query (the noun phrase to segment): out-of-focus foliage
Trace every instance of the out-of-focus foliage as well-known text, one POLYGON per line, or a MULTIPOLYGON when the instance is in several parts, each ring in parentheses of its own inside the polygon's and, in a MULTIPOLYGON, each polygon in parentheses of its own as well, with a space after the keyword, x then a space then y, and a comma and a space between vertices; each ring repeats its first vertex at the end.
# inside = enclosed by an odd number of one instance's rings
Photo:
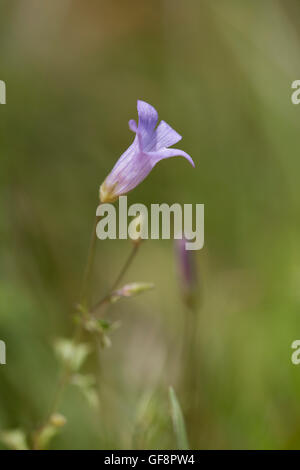
POLYGON ((173 388, 170 386, 169 393, 171 405, 171 411, 174 430, 177 439, 177 443, 178 449, 184 450, 188 450, 189 448, 187 436, 184 419, 183 413, 182 411, 176 395, 173 388))
MULTIPOLYGON (((0 77, 7 85, 7 105, 0 105, 0 337, 7 345, 7 365, 0 365, 0 431, 10 429, 32 431, 42 421, 52 399, 59 374, 58 362, 51 347, 57 338, 71 336, 74 324, 73 318, 100 185, 132 138, 126 122, 136 116, 136 99, 143 99, 154 105, 165 120, 184 136, 181 146, 195 159, 195 171, 181 158, 161 161, 149 177, 129 195, 128 203, 205 203, 205 248, 197 254, 200 284, 198 356, 199 410, 193 423, 187 423, 190 448, 300 448, 300 370, 290 362, 291 344, 300 335, 300 211, 299 180, 300 108, 291 104, 291 81, 299 79, 300 5, 296 0, 253 0, 247 3, 234 0, 106 0, 48 0, 2 0, 0 7, 0 77)), ((107 307, 105 319, 123 324, 111 336, 112 348, 99 349, 97 344, 84 365, 84 378, 97 370, 95 389, 99 406, 95 408, 82 396, 82 386, 68 386, 59 411, 68 419, 64 427, 51 441, 51 448, 85 449, 92 448, 176 448, 167 389, 172 384, 180 402, 181 350, 185 314, 176 279, 171 241, 145 241, 124 282, 155 282, 155 290, 107 307)), ((113 240, 98 243, 93 292, 95 302, 104 295, 130 250, 130 242, 113 240)))

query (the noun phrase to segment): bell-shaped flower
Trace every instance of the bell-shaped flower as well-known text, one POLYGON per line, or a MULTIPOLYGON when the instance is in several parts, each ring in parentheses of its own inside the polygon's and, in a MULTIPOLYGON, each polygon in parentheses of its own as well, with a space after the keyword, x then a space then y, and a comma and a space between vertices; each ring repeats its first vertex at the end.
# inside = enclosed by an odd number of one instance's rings
POLYGON ((121 196, 126 194, 142 182, 160 160, 176 156, 182 156, 195 166, 191 157, 185 152, 181 150, 169 147, 180 141, 182 137, 164 121, 161 121, 157 127, 158 118, 158 114, 154 107, 144 101, 138 100, 137 104, 138 116, 138 126, 134 120, 129 120, 129 127, 136 135, 134 141, 119 159, 103 183, 100 188, 100 198, 101 202, 113 202, 121 196))

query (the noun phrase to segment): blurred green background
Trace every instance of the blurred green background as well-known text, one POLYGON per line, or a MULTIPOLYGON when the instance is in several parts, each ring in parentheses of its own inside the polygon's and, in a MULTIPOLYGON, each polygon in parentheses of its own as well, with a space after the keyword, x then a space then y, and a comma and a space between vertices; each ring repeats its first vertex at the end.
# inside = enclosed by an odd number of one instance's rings
MULTIPOLYGON (((184 136, 178 147, 190 153, 196 164, 195 171, 181 158, 162 161, 145 181, 129 195, 128 202, 205 203, 205 248, 196 254, 199 273, 199 319, 197 359, 199 410, 192 423, 187 423, 192 448, 253 449, 300 448, 300 368, 291 363, 291 342, 300 337, 300 219, 299 176, 300 108, 291 103, 291 82, 300 78, 300 6, 298 0, 186 0, 88 0, 0 0, 0 78, 7 84, 7 104, 0 106, 0 256, 0 338, 7 344, 7 365, 0 365, 0 429, 22 428, 30 432, 44 418, 56 386, 59 368, 52 346, 55 338, 72 336, 74 305, 77 301, 100 184, 132 140, 127 121, 136 117, 136 99, 143 99, 155 106, 161 117, 184 136)), ((178 288, 172 241, 146 241, 124 281, 155 281, 155 290, 107 308, 105 316, 123 323, 111 336, 112 348, 95 349, 84 369, 96 373, 100 407, 95 411, 75 386, 69 386, 59 409, 68 419, 63 431, 50 443, 53 449, 84 449, 177 448, 171 421, 167 387, 173 384, 180 400, 181 350, 186 312, 178 288)), ((98 241, 93 293, 94 301, 104 294, 130 251, 130 241, 98 241)))

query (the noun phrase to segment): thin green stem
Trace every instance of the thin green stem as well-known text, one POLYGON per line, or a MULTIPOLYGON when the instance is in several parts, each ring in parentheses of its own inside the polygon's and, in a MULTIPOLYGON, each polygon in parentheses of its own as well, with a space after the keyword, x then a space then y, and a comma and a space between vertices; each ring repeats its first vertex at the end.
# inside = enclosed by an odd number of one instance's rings
POLYGON ((80 297, 80 302, 81 306, 87 308, 90 287, 90 283, 93 270, 93 265, 95 254, 96 243, 97 237, 96 232, 96 228, 98 220, 97 216, 94 223, 90 241, 87 259, 86 266, 84 272, 80 297))
MULTIPOLYGON (((98 220, 97 216, 94 223, 89 246, 87 260, 84 272, 82 283, 80 299, 80 310, 83 316, 88 311, 89 291, 91 278, 93 270, 93 263, 95 255, 96 242, 97 238, 96 233, 96 227, 98 220)), ((44 423, 35 431, 33 438, 33 449, 39 449, 39 437, 41 433, 47 425, 51 416, 57 411, 65 388, 69 383, 72 373, 70 363, 66 362, 62 371, 54 397, 44 423)), ((76 327, 72 341, 74 345, 79 342, 83 327, 81 322, 79 322, 76 327)))
POLYGON ((140 244, 141 243, 134 243, 131 252, 124 265, 116 279, 111 288, 111 292, 115 290, 115 289, 119 284, 123 278, 133 261, 138 251, 140 244))
MULTIPOLYGON (((88 310, 89 292, 90 283, 93 270, 93 263, 95 255, 95 250, 97 237, 96 234, 96 229, 98 218, 96 217, 94 223, 89 246, 87 260, 83 278, 80 299, 80 305, 82 308, 82 314, 85 315, 85 309, 88 310)), ((62 394, 65 387, 68 383, 71 375, 70 364, 66 363, 61 379, 60 379, 58 388, 54 399, 53 404, 50 410, 49 417, 56 410, 59 405, 62 394)), ((75 346, 78 343, 82 332, 82 324, 83 323, 79 322, 75 330, 72 342, 75 346)))
POLYGON ((108 293, 102 298, 97 302, 95 304, 90 310, 91 311, 88 312, 93 313, 100 308, 100 307, 109 302, 110 297, 113 292, 119 284, 128 270, 132 263, 138 251, 140 244, 141 243, 134 243, 133 247, 125 263, 121 269, 116 279, 110 288, 108 293))
POLYGON ((197 425, 199 392, 198 387, 199 361, 198 352, 198 332, 199 322, 198 311, 195 304, 189 305, 185 312, 183 344, 183 365, 182 382, 181 384, 183 396, 183 406, 190 439, 193 439, 194 430, 197 425))
MULTIPOLYGON (((61 377, 58 383, 58 386, 53 399, 50 409, 48 413, 48 420, 47 418, 46 423, 54 412, 55 413, 59 406, 63 392, 65 387, 68 383, 70 379, 72 370, 71 369, 70 362, 66 362, 64 367, 62 371, 61 377)), ((82 325, 78 324, 75 330, 74 337, 73 335, 72 342, 74 346, 79 342, 82 331, 82 325)))
MULTIPOLYGON (((89 290, 93 271, 96 243, 96 227, 98 220, 96 216, 90 241, 86 265, 83 278, 80 299, 79 308, 83 316, 93 312, 109 301, 111 293, 112 293, 121 281, 132 263, 137 253, 140 243, 135 243, 131 252, 107 295, 94 305, 93 309, 89 309, 89 290)), ((51 406, 44 424, 33 434, 33 449, 39 449, 39 437, 41 433, 45 428, 49 422, 50 417, 56 412, 60 404, 62 396, 66 386, 68 385, 72 375, 72 371, 69 363, 66 363, 63 369, 51 406)), ((74 345, 78 343, 83 330, 83 323, 79 322, 76 328, 72 341, 74 345)))

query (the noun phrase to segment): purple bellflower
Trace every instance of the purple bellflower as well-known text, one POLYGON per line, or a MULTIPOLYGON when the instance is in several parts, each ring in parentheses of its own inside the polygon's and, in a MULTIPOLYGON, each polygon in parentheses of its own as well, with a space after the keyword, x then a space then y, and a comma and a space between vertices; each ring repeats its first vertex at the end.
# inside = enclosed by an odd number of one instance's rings
POLYGON ((129 127, 136 135, 134 141, 119 159, 103 183, 100 188, 100 198, 101 202, 112 202, 118 199, 122 195, 126 194, 142 182, 160 160, 175 156, 183 156, 195 167, 192 158, 184 151, 169 147, 180 141, 182 137, 164 121, 161 121, 157 127, 158 118, 158 114, 154 107, 144 101, 138 100, 137 104, 138 116, 139 120, 137 125, 135 120, 129 120, 129 127))

